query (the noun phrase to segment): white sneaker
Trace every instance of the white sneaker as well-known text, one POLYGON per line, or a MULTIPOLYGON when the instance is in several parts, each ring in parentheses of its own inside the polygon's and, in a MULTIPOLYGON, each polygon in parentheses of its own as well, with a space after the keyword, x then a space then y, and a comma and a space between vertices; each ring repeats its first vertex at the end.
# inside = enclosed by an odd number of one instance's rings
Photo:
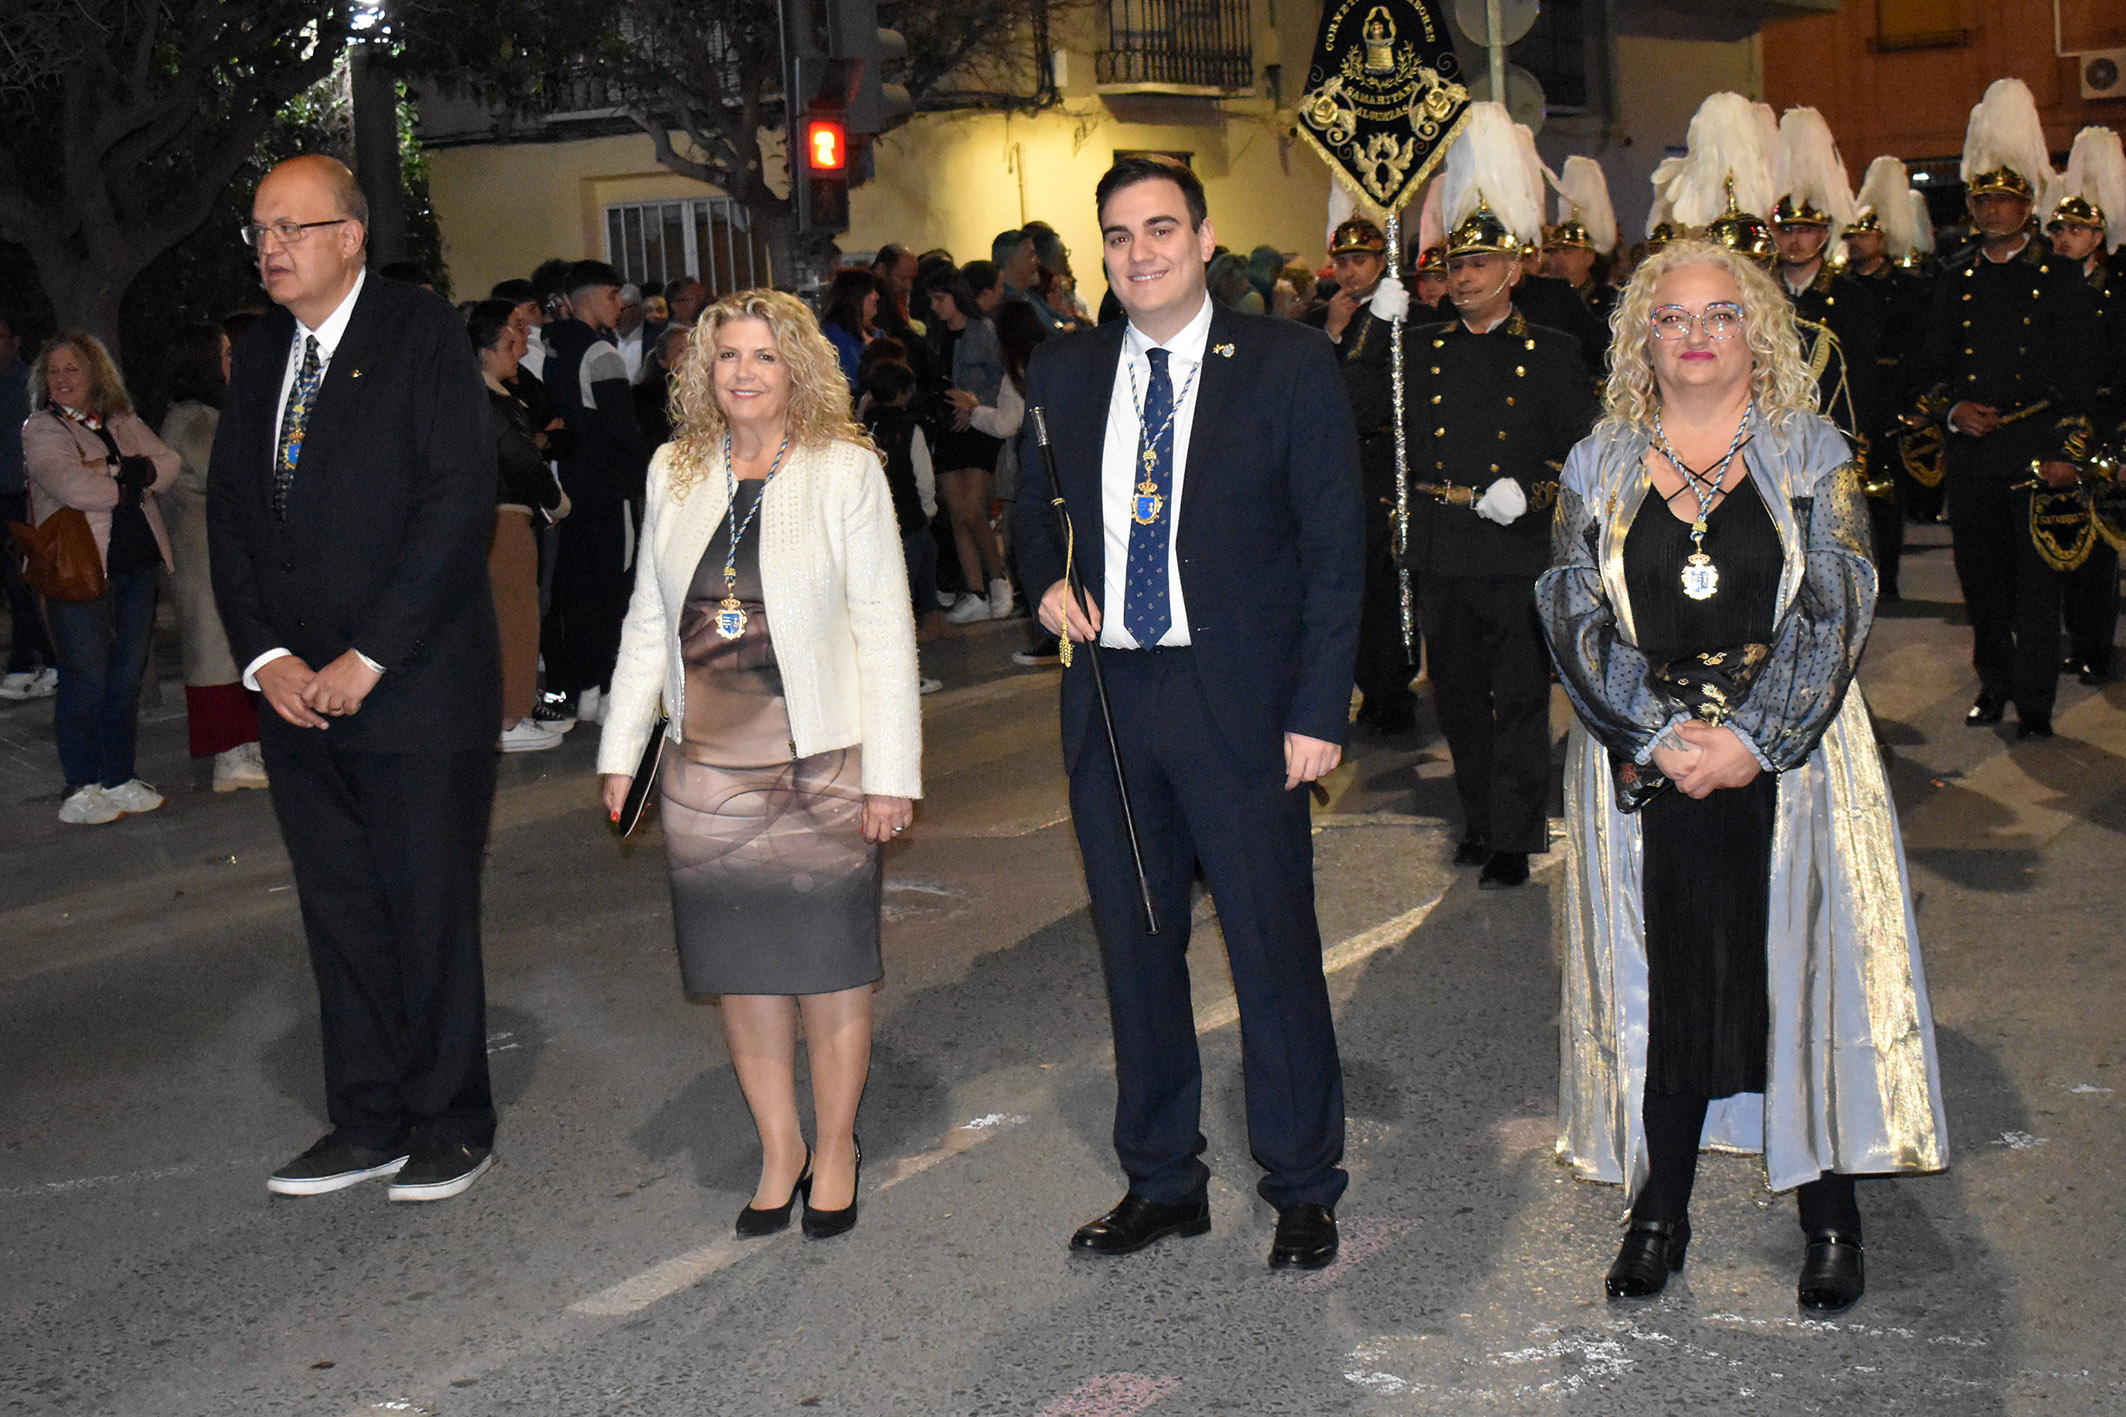
POLYGON ((596 723, 602 722, 604 704, 600 689, 593 688, 582 691, 577 714, 578 721, 596 723))
POLYGON ((932 677, 924 676, 919 678, 919 695, 927 696, 941 691, 944 686, 942 680, 932 677))
POLYGON ((34 686, 42 671, 18 671, 9 673, 0 678, 0 699, 16 701, 25 700, 33 696, 34 686))
POLYGON ((976 623, 990 618, 988 603, 981 597, 970 594, 963 594, 945 613, 947 621, 952 624, 961 625, 976 623))
POLYGON ((212 788, 216 793, 226 793, 248 788, 266 788, 268 780, 256 742, 240 745, 215 755, 212 788))
POLYGON ((565 737, 562 732, 539 722, 527 715, 499 736, 498 747, 502 753, 535 752, 559 747, 565 737))
POLYGON ((103 789, 106 799, 122 814, 136 814, 156 810, 165 804, 166 799, 151 786, 136 777, 115 788, 103 789))
POLYGON ((1000 577, 989 581, 988 612, 991 619, 1003 619, 1010 616, 1014 608, 1014 598, 1009 579, 1000 577))
POLYGON ((96 783, 79 789, 65 798, 58 814, 59 820, 64 824, 92 825, 110 823, 125 814, 112 802, 106 790, 96 783))
POLYGON ((55 695, 58 686, 59 672, 55 666, 48 666, 37 672, 28 697, 37 698, 47 698, 55 695))
POLYGON ((940 589, 935 595, 940 609, 950 609, 957 603, 958 593, 940 589))

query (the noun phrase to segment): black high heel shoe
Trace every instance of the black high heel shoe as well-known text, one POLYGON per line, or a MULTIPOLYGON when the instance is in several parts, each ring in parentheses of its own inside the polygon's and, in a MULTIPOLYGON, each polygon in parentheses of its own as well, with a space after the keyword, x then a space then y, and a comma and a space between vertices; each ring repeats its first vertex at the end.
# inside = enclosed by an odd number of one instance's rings
POLYGON ((1848 1308, 1862 1296, 1865 1287, 1863 1249, 1859 1236, 1826 1227, 1810 1233, 1797 1288, 1798 1301, 1802 1308, 1813 1313, 1838 1313, 1848 1308))
POLYGON ((1671 1273, 1682 1270, 1690 1237, 1688 1218, 1676 1222, 1634 1219, 1604 1280, 1609 1298, 1648 1298, 1661 1292, 1671 1273))
POLYGON ((807 1238, 815 1240, 829 1238, 846 1232, 855 1226, 858 1215, 857 1193, 860 1188, 862 1157, 860 1139, 855 1139, 855 1167, 852 1179, 852 1196, 848 1206, 832 1211, 813 1208, 810 1199, 810 1187, 807 1187, 802 1217, 802 1231, 807 1238))
POLYGON ((787 1228, 793 1206, 800 1196, 806 1197, 808 1203, 812 1180, 812 1156, 808 1147, 804 1169, 792 1188, 790 1195, 780 1207, 765 1209, 756 1208, 748 1204, 738 1215, 735 1228, 737 1237, 742 1239, 759 1238, 777 1233, 787 1228))

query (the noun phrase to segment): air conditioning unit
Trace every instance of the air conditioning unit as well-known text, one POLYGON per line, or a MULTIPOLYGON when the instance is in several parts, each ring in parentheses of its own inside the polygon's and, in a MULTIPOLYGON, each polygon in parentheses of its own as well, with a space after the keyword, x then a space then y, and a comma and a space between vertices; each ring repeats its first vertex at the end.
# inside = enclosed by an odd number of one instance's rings
POLYGON ((2126 100, 2126 48, 2083 53, 2076 56, 2079 68, 2081 97, 2091 100, 2114 99, 2126 100))

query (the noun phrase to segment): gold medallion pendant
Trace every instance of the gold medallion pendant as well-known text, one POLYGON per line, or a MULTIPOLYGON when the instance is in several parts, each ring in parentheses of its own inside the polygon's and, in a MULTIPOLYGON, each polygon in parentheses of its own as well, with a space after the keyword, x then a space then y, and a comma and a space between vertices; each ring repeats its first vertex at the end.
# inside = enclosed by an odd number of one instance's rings
POLYGON ((1162 513, 1165 499, 1159 494, 1155 483, 1149 480, 1137 485, 1132 501, 1132 520, 1139 525, 1149 525, 1158 521, 1162 513))
POLYGON ((717 634, 726 641, 736 640, 742 636, 747 626, 748 618, 743 606, 735 596, 728 595, 720 603, 714 622, 717 634))

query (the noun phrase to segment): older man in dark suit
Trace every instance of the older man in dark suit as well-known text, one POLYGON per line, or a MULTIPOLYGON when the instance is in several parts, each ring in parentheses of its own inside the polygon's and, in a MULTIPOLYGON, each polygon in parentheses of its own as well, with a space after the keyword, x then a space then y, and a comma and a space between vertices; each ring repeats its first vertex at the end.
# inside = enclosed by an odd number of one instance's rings
POLYGON ((1334 1207, 1344 1188, 1342 1085, 1314 905, 1307 784, 1337 765, 1346 728, 1359 622, 1365 543, 1356 434, 1328 340, 1303 325, 1215 308, 1206 295, 1206 266, 1216 244, 1199 181, 1185 168, 1161 159, 1125 158, 1104 176, 1096 192, 1108 280, 1128 319, 1049 341, 1032 363, 1028 403, 1045 411, 1061 487, 1053 489, 1032 436, 1021 448, 1027 479, 1015 525, 1021 575, 1049 631, 1099 642, 1160 933, 1148 933, 1105 747, 1088 744, 1096 703, 1083 659, 1064 673, 1061 711, 1072 806, 1107 975, 1119 1087, 1114 1141, 1129 1183, 1120 1205, 1073 1236, 1076 1251, 1115 1255, 1210 1226, 1200 1121, 1201 1075, 1186 965, 1192 872, 1200 862, 1216 900, 1240 1009, 1251 1151, 1267 1170, 1257 1189, 1279 1212, 1271 1266, 1320 1268, 1337 1253, 1334 1207), (1076 527, 1076 561, 1091 603, 1081 612, 1064 585, 1066 547, 1052 521, 1051 499, 1060 492, 1076 527))
POLYGON ((209 514, 214 589, 238 661, 273 713, 261 716, 261 743, 298 890, 320 1002, 330 1133, 268 1178, 273 1193, 309 1196, 390 1175, 392 1200, 428 1201, 462 1193, 490 1164, 495 1120, 486 1062, 479 875, 495 780, 494 728, 499 712, 499 648, 484 555, 493 517, 495 465, 485 392, 461 323, 432 292, 364 273, 366 207, 349 171, 332 159, 308 155, 279 164, 259 186, 248 231, 265 289, 278 306, 238 343, 216 442, 209 514))

